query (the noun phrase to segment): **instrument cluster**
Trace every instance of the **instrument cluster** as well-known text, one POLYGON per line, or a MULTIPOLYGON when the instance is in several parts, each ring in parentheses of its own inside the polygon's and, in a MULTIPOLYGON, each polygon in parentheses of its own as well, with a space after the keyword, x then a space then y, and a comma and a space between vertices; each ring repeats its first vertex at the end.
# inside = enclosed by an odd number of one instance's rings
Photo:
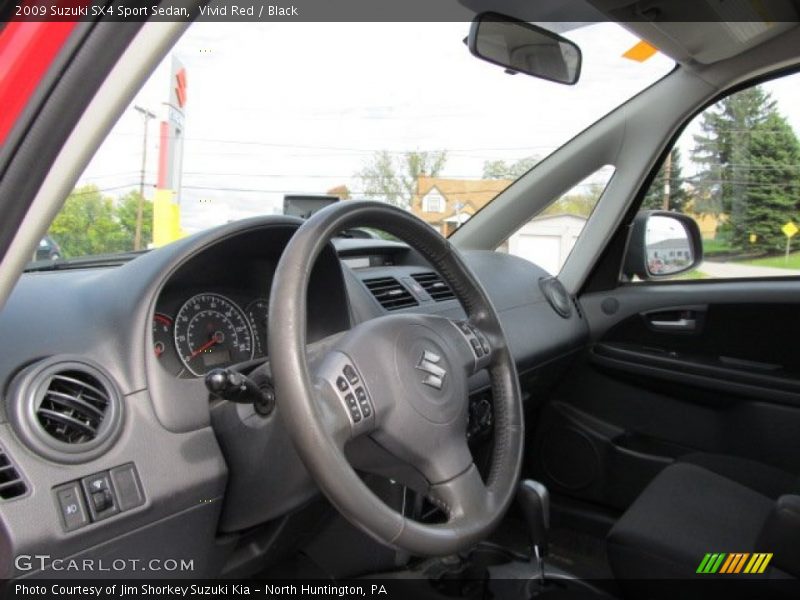
POLYGON ((185 299, 177 299, 161 303, 153 317, 152 332, 153 351, 164 368, 179 377, 201 377, 213 368, 224 367, 264 357, 267 351, 267 334, 268 302, 267 298, 203 291, 185 299))

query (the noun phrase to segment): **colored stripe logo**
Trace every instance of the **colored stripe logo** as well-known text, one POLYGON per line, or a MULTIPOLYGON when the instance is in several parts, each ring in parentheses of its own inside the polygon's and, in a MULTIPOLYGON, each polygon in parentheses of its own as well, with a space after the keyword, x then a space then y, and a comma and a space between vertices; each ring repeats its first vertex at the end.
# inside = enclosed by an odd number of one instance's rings
POLYGON ((749 574, 760 574, 764 573, 773 556, 773 553, 707 553, 702 560, 697 568, 696 573, 701 574, 738 574, 742 573, 749 574))

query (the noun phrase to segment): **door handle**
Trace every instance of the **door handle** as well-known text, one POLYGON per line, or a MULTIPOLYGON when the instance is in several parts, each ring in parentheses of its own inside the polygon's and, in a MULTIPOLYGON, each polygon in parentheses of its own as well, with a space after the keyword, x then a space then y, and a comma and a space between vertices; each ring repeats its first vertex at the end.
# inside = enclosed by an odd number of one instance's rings
POLYGON ((690 306, 678 307, 647 312, 642 315, 648 327, 653 331, 669 333, 694 333, 698 332, 702 329, 706 310, 706 306, 696 305, 690 306))
POLYGON ((650 320, 650 325, 655 329, 665 331, 694 331, 697 326, 697 320, 693 318, 680 318, 675 320, 650 320))

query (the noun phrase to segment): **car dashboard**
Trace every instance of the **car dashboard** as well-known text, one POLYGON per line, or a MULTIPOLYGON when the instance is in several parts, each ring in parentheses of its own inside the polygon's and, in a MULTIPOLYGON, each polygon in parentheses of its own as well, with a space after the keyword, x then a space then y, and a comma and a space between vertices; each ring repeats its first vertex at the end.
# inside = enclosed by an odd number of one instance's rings
MULTIPOLYGON (((301 221, 276 215, 227 224, 144 254, 121 266, 24 274, 0 315, 0 336, 15 343, 0 354, 0 380, 4 381, 0 434, 0 460, 6 461, 9 481, 0 481, 0 540, 7 556, 48 552, 57 557, 184 558, 194 561, 193 576, 215 576, 226 571, 233 549, 221 543, 282 520, 320 493, 294 450, 277 409, 265 417, 251 405, 224 401, 208 395, 202 378, 211 368, 262 364, 269 361, 267 319, 272 279, 282 252, 301 221)), ((310 343, 348 330, 355 324, 395 312, 427 312, 463 319, 464 313, 449 287, 413 249, 398 241, 342 238, 331 242, 317 259, 308 283, 306 340, 310 343)), ((566 318, 555 311, 539 283, 549 277, 543 270, 522 259, 495 252, 469 252, 464 257, 496 305, 522 378, 541 379, 542 366, 573 353, 585 343, 589 332, 577 305, 566 318)), ((492 429, 488 375, 479 373, 470 380, 472 400, 482 406, 483 426, 492 429)), ((3 577, 34 575, 8 562, 3 577)))

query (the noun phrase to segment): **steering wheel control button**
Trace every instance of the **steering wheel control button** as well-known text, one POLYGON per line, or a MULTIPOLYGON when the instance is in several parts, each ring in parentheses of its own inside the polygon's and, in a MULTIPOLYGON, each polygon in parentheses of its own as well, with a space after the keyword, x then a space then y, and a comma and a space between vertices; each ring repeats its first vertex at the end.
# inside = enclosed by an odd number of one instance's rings
POLYGON ((73 531, 88 524, 90 522, 78 482, 73 482, 59 487, 54 490, 59 511, 61 515, 62 522, 65 532, 73 531))
POLYGON ((89 512, 93 521, 102 520, 119 512, 119 508, 114 493, 111 483, 110 477, 108 471, 104 471, 82 479, 81 483, 88 501, 89 512))
POLYGON ((129 463, 115 468, 109 471, 118 502, 119 508, 122 511, 130 510, 144 504, 145 499, 136 469, 133 463, 129 463))
POLYGON ((359 381, 358 376, 352 366, 348 364, 343 368, 343 373, 347 380, 351 385, 356 385, 359 381))
POLYGON ((362 387, 357 387, 355 390, 356 397, 358 401, 359 406, 364 417, 367 418, 371 416, 371 409, 368 398, 365 391, 362 387))
POLYGON ((475 338, 471 338, 470 341, 472 347, 475 353, 478 358, 482 357, 484 353, 483 349, 479 341, 475 338))
POLYGON ((347 404, 350 415, 353 421, 358 422, 362 420, 362 416, 355 398, 352 393, 348 393, 345 397, 345 401, 347 404))
POLYGON ((491 348, 485 336, 475 327, 466 321, 455 321, 454 323, 457 328, 464 336, 469 343, 476 358, 476 368, 486 365, 485 359, 490 356, 491 348))
POLYGON ((345 407, 354 433, 356 434, 368 428, 367 422, 374 414, 374 409, 362 377, 349 357, 343 353, 337 352, 332 354, 321 375, 334 389, 336 394, 345 407))

